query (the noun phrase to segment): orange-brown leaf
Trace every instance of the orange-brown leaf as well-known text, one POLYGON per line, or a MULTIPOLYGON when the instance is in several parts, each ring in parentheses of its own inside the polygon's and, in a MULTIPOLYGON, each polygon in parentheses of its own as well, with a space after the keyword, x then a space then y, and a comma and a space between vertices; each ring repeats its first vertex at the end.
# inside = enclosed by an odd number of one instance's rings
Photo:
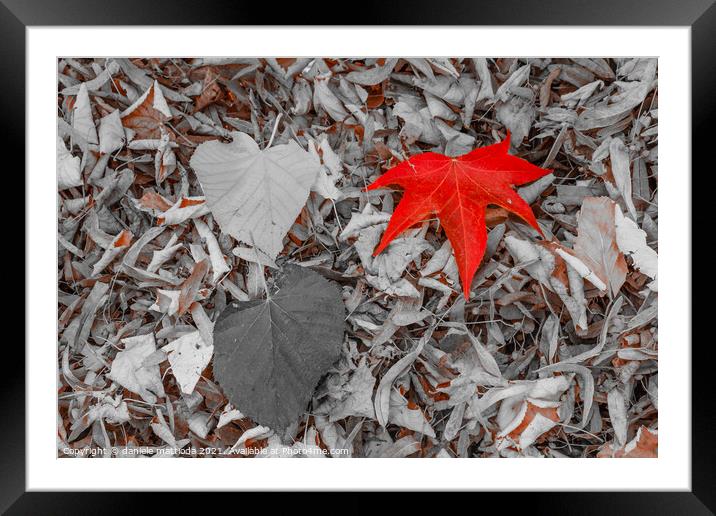
POLYGON ((177 315, 183 315, 189 309, 201 287, 204 278, 209 268, 209 259, 205 259, 196 263, 189 277, 182 283, 177 315))

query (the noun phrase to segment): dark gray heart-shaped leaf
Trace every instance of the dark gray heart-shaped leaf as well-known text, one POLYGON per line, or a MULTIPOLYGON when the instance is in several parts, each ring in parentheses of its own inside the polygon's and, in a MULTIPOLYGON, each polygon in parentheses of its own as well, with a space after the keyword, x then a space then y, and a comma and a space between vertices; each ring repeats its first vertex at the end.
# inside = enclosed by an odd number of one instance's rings
POLYGON ((306 409, 318 382, 338 358, 343 337, 345 312, 340 289, 317 273, 296 265, 286 265, 276 283, 278 291, 268 299, 241 303, 227 308, 217 320, 214 330, 214 376, 233 405, 257 422, 277 430, 283 430, 296 420, 306 409))

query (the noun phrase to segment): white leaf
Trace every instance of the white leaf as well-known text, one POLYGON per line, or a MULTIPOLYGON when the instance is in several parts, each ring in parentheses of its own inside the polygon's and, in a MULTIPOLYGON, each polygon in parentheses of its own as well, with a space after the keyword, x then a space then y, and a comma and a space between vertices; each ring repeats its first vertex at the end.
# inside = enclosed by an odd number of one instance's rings
POLYGON ((581 87, 575 91, 561 96, 561 100, 563 103, 572 101, 573 105, 578 103, 581 104, 591 97, 596 90, 604 86, 604 82, 600 80, 596 80, 581 87))
POLYGON ((502 374, 498 365, 494 357, 480 341, 472 333, 468 331, 467 334, 478 356, 481 365, 488 373, 497 378, 502 378, 502 374))
POLYGON ((332 149, 325 133, 324 133, 319 140, 319 147, 322 153, 321 158, 322 162, 328 169, 333 177, 341 174, 343 170, 343 165, 339 156, 332 149))
POLYGON ((560 256, 583 278, 589 281, 600 290, 605 291, 607 286, 602 281, 585 263, 575 256, 560 248, 555 248, 555 252, 560 256))
POLYGON ((199 179, 206 196, 208 206, 224 232, 247 244, 254 245, 273 259, 283 249, 283 239, 304 206, 320 167, 295 141, 261 150, 253 139, 244 133, 233 132, 233 143, 225 144, 214 141, 203 143, 197 148, 190 162, 199 179))
POLYGON ((80 87, 73 109, 73 114, 72 127, 77 133, 89 143, 96 144, 98 143, 96 127, 92 116, 90 100, 86 85, 83 83, 80 87))
POLYGON ((429 276, 442 270, 447 264, 449 259, 452 255, 452 248, 449 240, 446 239, 439 250, 437 250, 423 267, 419 274, 422 276, 429 276))
POLYGON ((358 236, 364 228, 371 226, 388 222, 391 216, 389 213, 377 212, 369 202, 362 212, 356 212, 352 214, 351 219, 339 236, 339 240, 344 242, 350 238, 358 236))
POLYGON ((636 220, 636 210, 632 200, 632 183, 629 154, 627 149, 623 142, 620 138, 615 138, 611 140, 609 147, 610 159, 612 167, 612 174, 616 183, 616 186, 623 200, 632 219, 636 220))
POLYGON ((408 405, 408 401, 394 388, 390 394, 389 422, 426 435, 433 438, 436 436, 434 430, 426 419, 420 408, 411 409, 408 405))
POLYGON ((530 74, 531 64, 526 64, 513 72, 510 76, 498 89, 495 94, 495 98, 505 102, 511 98, 513 89, 522 86, 527 80, 530 74))
POLYGON ((403 374, 413 363, 421 353, 425 343, 429 340, 432 332, 428 332, 416 345, 415 349, 396 362, 383 376, 376 392, 374 400, 374 404, 376 419, 381 426, 385 427, 388 423, 389 418, 391 393, 393 389, 393 384, 397 378, 403 374))
POLYGON ((162 135, 155 157, 155 176, 157 184, 160 184, 177 169, 177 165, 176 156, 170 145, 169 135, 161 128, 162 135))
POLYGON ((560 396, 570 387, 570 380, 564 376, 556 376, 530 381, 516 381, 510 386, 503 388, 491 389, 479 400, 475 407, 478 411, 482 412, 502 399, 496 420, 500 430, 496 437, 497 447, 501 450, 511 446, 515 446, 523 450, 532 444, 539 436, 553 428, 559 420, 557 410, 560 404, 560 396))
POLYGON ((375 413, 372 401, 373 389, 376 381, 364 359, 359 366, 352 374, 345 388, 349 393, 347 397, 330 412, 330 422, 339 420, 349 416, 358 416, 367 417, 371 419, 375 419, 375 413))
POLYGON ((113 381, 132 392, 138 393, 147 403, 156 403, 156 396, 165 396, 158 365, 143 366, 144 359, 156 351, 155 339, 153 334, 147 334, 121 339, 125 346, 124 350, 119 352, 113 361, 111 369, 107 376, 113 381))
POLYGON ((578 257, 599 277, 603 284, 607 285, 614 296, 618 293, 625 280, 627 271, 626 263, 616 243, 616 236, 614 210, 615 203, 606 197, 589 197, 584 199, 578 218, 578 235, 574 245, 574 254, 578 257))
POLYGON ((611 102, 601 102, 583 111, 576 122, 575 128, 579 130, 584 131, 599 127, 603 127, 608 126, 622 118, 626 113, 643 102, 649 92, 655 86, 656 81, 646 80, 648 81, 637 82, 639 81, 621 83, 617 82, 625 91, 621 94, 612 96, 611 102))
POLYGON ((313 103, 316 110, 322 107, 334 121, 354 124, 356 122, 349 114, 343 104, 328 86, 329 78, 323 77, 317 77, 314 81, 314 86, 313 103))
POLYGON ((237 449, 250 439, 256 440, 265 438, 274 435, 273 431, 269 427, 259 425, 250 429, 246 430, 232 447, 233 450, 237 449))
POLYGON ((209 228, 205 222, 195 218, 194 223, 200 236, 204 241, 209 252, 209 255, 212 266, 212 283, 215 283, 223 275, 230 270, 229 266, 227 265, 217 240, 213 233, 209 228))
POLYGON ((104 395, 100 402, 90 407, 88 411, 88 420, 92 422, 99 419, 102 419, 112 424, 121 424, 129 421, 130 417, 126 402, 122 400, 121 396, 112 397, 108 395, 104 395))
POLYGON ((188 423, 189 430, 202 439, 205 439, 209 431, 210 415, 204 411, 195 413, 189 418, 188 423))
POLYGON ((315 183, 311 186, 311 191, 315 192, 322 196, 325 199, 338 200, 341 196, 341 192, 336 187, 326 173, 324 167, 321 167, 317 175, 315 183))
POLYGON ((175 225, 183 223, 187 220, 205 215, 209 213, 209 208, 204 197, 181 197, 166 211, 159 215, 162 220, 161 225, 175 225))
POLYGON ((433 278, 427 277, 421 277, 418 281, 418 285, 426 287, 445 293, 443 294, 450 295, 455 291, 451 287, 433 278))
POLYGON ((346 76, 346 80, 363 85, 375 85, 387 79, 398 61, 398 58, 392 58, 387 60, 382 66, 377 65, 371 68, 358 71, 351 71, 346 76))
POLYGON ((122 252, 130 246, 132 235, 128 230, 123 230, 114 238, 106 249, 99 261, 94 264, 92 275, 95 276, 99 274, 108 265, 122 252))
POLYGON ((170 429, 162 418, 159 422, 151 423, 152 431, 172 448, 177 448, 177 442, 170 429))
POLYGON ((567 273, 569 285, 565 284, 560 276, 555 274, 557 270, 558 260, 564 260, 563 256, 572 256, 557 244, 546 246, 539 246, 527 240, 521 240, 511 235, 507 235, 504 240, 507 248, 516 261, 516 266, 523 267, 530 275, 559 296, 579 330, 586 329, 587 324, 586 313, 586 305, 583 293, 583 283, 582 276, 591 277, 601 285, 605 284, 595 276, 591 269, 578 259, 567 261, 567 273), (579 266, 579 270, 575 269, 575 265, 579 266))
POLYGON ((199 332, 195 331, 187 334, 171 342, 162 348, 168 355, 168 359, 172 369, 173 374, 180 386, 183 393, 188 394, 192 393, 200 377, 202 372, 208 365, 213 355, 214 347, 205 344, 199 332))
POLYGON ((397 281, 411 262, 420 258, 421 254, 425 251, 432 248, 430 244, 422 238, 416 237, 401 237, 393 240, 388 246, 386 250, 373 259, 372 264, 367 266, 369 272, 374 272, 381 278, 385 277, 392 282, 397 281))
POLYGON ((231 422, 235 420, 241 419, 245 417, 239 410, 235 408, 229 402, 227 404, 222 412, 219 417, 219 420, 217 424, 217 429, 222 427, 231 422))
POLYGON ((658 267, 658 254, 646 244, 646 233, 641 229, 637 225, 632 219, 624 216, 618 206, 615 207, 616 237, 618 247, 625 255, 630 256, 634 262, 634 266, 644 274, 655 280, 657 279, 658 267))
POLYGON ((99 130, 100 152, 104 155, 121 149, 125 142, 125 132, 121 120, 119 110, 116 110, 111 113, 100 120, 99 130))
POLYGON ((63 190, 82 185, 82 180, 80 168, 81 159, 71 154, 66 147, 62 138, 58 136, 56 149, 57 155, 57 171, 58 189, 63 190))
POLYGON ((157 289, 157 299, 153 305, 149 307, 149 310, 153 310, 171 316, 175 315, 178 311, 179 307, 179 298, 181 294, 181 290, 173 290, 157 289))
POLYGON ((627 429, 628 425, 626 407, 626 401, 623 394, 620 389, 616 387, 609 391, 607 396, 609 416, 615 433, 615 439, 619 447, 624 446, 627 442, 627 429))
POLYGON ((146 270, 151 273, 155 272, 179 250, 183 247, 183 244, 176 244, 178 237, 174 232, 170 238, 170 239, 163 249, 157 251, 153 251, 152 258, 150 263, 146 270))
MULTIPOLYGON (((335 184, 336 176, 335 179, 327 163, 327 156, 324 149, 321 147, 324 152, 323 159, 319 156, 316 146, 313 140, 309 140, 309 153, 319 166, 319 170, 314 183, 310 190, 317 193, 326 199, 337 200, 341 197, 341 192, 336 188, 335 184), (324 165, 321 165, 321 161, 323 161, 324 165)), ((330 146, 326 145, 329 150, 330 146)))
POLYGON ((506 102, 498 104, 496 111, 497 118, 512 134, 512 147, 518 147, 529 133, 536 116, 536 111, 531 103, 517 97, 513 97, 506 102))
POLYGON ((484 99, 491 100, 494 98, 494 93, 492 83, 492 77, 487 62, 486 58, 475 58, 473 60, 477 74, 480 79, 480 90, 476 100, 477 103, 484 99))

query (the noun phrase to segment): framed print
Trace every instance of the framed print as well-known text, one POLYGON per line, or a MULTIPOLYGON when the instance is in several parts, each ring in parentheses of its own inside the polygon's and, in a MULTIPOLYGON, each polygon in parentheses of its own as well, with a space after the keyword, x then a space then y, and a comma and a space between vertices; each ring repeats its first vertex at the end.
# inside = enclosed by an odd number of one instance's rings
POLYGON ((618 502, 625 512, 710 514, 714 511, 708 350, 691 338, 691 168, 705 148, 712 106, 714 9, 710 1, 669 4, 552 2, 528 7, 510 2, 480 6, 457 2, 423 20, 434 8, 421 1, 393 11, 380 6, 342 26, 301 13, 260 27, 266 13, 244 6, 232 20, 223 2, 107 5, 3 2, 3 48, 10 66, 3 87, 9 154, 26 150, 26 336, 24 365, 14 350, 4 400, 7 406, 4 505, 10 513, 78 512, 66 491, 84 491, 101 502, 136 491, 445 491, 522 492, 514 501, 528 509, 601 514, 618 502))

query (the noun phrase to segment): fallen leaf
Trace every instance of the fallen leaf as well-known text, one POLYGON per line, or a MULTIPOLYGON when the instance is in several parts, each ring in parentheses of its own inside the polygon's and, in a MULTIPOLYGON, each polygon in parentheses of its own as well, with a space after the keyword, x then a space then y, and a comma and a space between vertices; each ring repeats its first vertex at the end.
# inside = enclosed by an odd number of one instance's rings
POLYGON ((112 153, 122 148, 126 142, 125 134, 121 119, 119 110, 115 110, 100 120, 99 131, 100 153, 105 154, 112 153))
POLYGON ((230 269, 225 260, 216 238, 206 223, 198 219, 194 219, 194 223, 200 236, 204 242, 208 250, 212 268, 212 283, 214 283, 230 269))
POLYGON ((207 366, 211 360, 214 351, 214 347, 205 343, 201 336, 200 332, 196 331, 184 335, 177 339, 172 341, 162 348, 168 355, 168 359, 172 369, 173 374, 180 386, 183 393, 188 394, 192 393, 200 377, 202 372, 207 366))
POLYGON ((390 394, 388 422, 433 438, 436 436, 435 432, 419 407, 411 405, 397 390, 393 389, 390 394))
MULTIPOLYGON (((612 175, 615 182, 614 186, 623 200, 632 219, 636 221, 636 210, 632 198, 632 185, 631 164, 629 156, 629 152, 624 143, 620 138, 613 138, 610 143, 609 148, 609 154, 610 158, 612 175)), ((611 182, 606 184, 611 187, 611 182)))
POLYGON ((656 290, 656 285, 658 270, 658 253, 646 244, 646 233, 631 219, 623 215, 619 207, 615 205, 616 242, 619 248, 626 256, 630 256, 634 262, 634 266, 641 272, 654 280, 649 286, 652 290, 656 290))
POLYGON ((179 306, 179 297, 182 291, 176 290, 157 289, 156 294, 157 294, 157 298, 154 304, 148 308, 150 310, 154 310, 172 317, 177 314, 179 306))
MULTIPOLYGON (((522 450, 534 443, 538 437, 552 429, 559 421, 558 408, 561 403, 539 400, 528 400, 520 402, 513 418, 499 433, 496 438, 498 442, 498 449, 508 445, 515 444, 522 450)), ((500 414, 509 406, 506 402, 502 402, 500 414)))
POLYGON ((429 332, 427 336, 422 338, 412 350, 394 364, 383 376, 375 394, 374 403, 375 413, 376 419, 380 425, 384 427, 388 424, 390 412, 390 404, 391 394, 395 380, 411 367, 422 351, 426 342, 430 338, 429 332))
POLYGON ((615 441, 619 446, 623 446, 627 443, 628 420, 626 400, 621 389, 615 387, 609 391, 607 395, 609 416, 614 429, 615 441))
POLYGON ((278 291, 267 299, 247 302, 228 307, 217 320, 214 331, 215 354, 213 372, 232 404, 259 424, 266 425, 276 430, 282 430, 295 421, 306 409, 317 383, 339 356, 341 343, 343 339, 345 311, 339 289, 317 273, 295 265, 287 265, 277 282, 278 291))
POLYGON ((144 359, 156 351, 155 336, 151 333, 122 339, 122 343, 125 345, 124 350, 120 351, 114 359, 108 377, 129 391, 139 394, 144 401, 153 404, 157 402, 157 396, 161 397, 165 396, 158 365, 143 366, 144 359))
POLYGON ((129 247, 132 239, 132 234, 127 230, 123 230, 114 238, 106 249, 99 261, 93 266, 93 276, 97 275, 119 255, 123 251, 129 247))
POLYGON ((346 79, 354 83, 369 86, 377 84, 388 78, 393 69, 398 62, 398 58, 390 58, 381 66, 377 66, 364 70, 350 72, 346 75, 346 79))
POLYGON ((81 160, 78 156, 73 156, 68 150, 62 138, 58 136, 56 150, 57 155, 56 159, 58 190, 63 190, 79 186, 83 184, 80 168, 81 160))
POLYGON ((223 97, 223 91, 217 81, 219 75, 211 68, 207 68, 201 87, 201 94, 195 98, 195 103, 194 112, 198 112, 202 110, 206 107, 222 99, 223 97))
POLYGON ((551 172, 533 165, 526 161, 508 154, 509 132, 507 138, 498 144, 480 148, 458 158, 451 158, 435 153, 424 153, 413 157, 388 171, 367 188, 371 190, 395 184, 405 189, 404 196, 395 211, 374 255, 378 255, 398 235, 413 225, 437 214, 454 250, 465 298, 469 299, 471 281, 485 251, 487 240, 485 210, 488 204, 498 205, 516 214, 541 233, 536 220, 529 206, 510 186, 533 181, 551 172))
POLYGON ((155 192, 150 190, 146 190, 140 199, 136 199, 134 203, 138 209, 149 213, 155 217, 159 216, 164 212, 170 209, 172 205, 166 198, 155 192))
POLYGON ((173 116, 168 106, 161 89, 156 81, 129 107, 121 114, 121 118, 123 126, 132 130, 139 139, 160 139, 162 135, 162 130, 166 130, 163 124, 173 116))
POLYGON ((229 403, 227 403, 219 417, 219 420, 217 424, 217 428, 220 428, 235 420, 242 419, 245 417, 240 411, 236 409, 229 403))
POLYGON ((607 197, 590 197, 584 199, 578 218, 578 235, 574 245, 574 253, 608 286, 612 296, 616 296, 625 280, 627 271, 627 265, 616 241, 615 216, 615 203, 607 197))
POLYGON ((244 133, 232 132, 233 142, 228 144, 212 141, 201 144, 196 150, 190 162, 199 179, 205 194, 209 208, 224 232, 247 244, 254 245, 272 259, 283 249, 283 240, 308 198, 309 192, 321 166, 294 141, 261 150, 253 139, 244 133))
POLYGON ((90 100, 86 84, 82 83, 78 92, 76 100, 73 107, 73 115, 72 126, 75 132, 88 143, 94 144, 98 143, 97 133, 92 114, 90 100))
POLYGON ((183 315, 194 301, 198 291, 202 284, 204 277, 208 270, 210 261, 205 259, 195 264, 190 275, 182 284, 178 304, 177 315, 183 315))
POLYGON ((593 278, 594 272, 590 269, 578 258, 573 256, 570 251, 555 242, 543 242, 537 243, 519 239, 512 235, 506 235, 505 244, 508 250, 515 260, 517 266, 521 266, 533 277, 548 289, 556 293, 567 309, 578 330, 585 330, 587 326, 586 301, 583 290, 583 279, 592 277, 596 282, 599 278, 593 278))
POLYGON ((639 428, 635 437, 628 443, 625 446, 621 447, 612 442, 606 444, 602 447, 597 455, 598 458, 658 458, 658 434, 656 430, 652 430, 642 425, 639 428))
POLYGON ((205 215, 209 213, 209 208, 204 197, 182 197, 175 202, 169 209, 158 215, 157 222, 161 225, 176 225, 181 224, 187 220, 205 215))
POLYGON ((347 395, 330 413, 330 422, 339 420, 349 416, 358 416, 367 417, 373 419, 375 415, 372 399, 376 379, 372 374, 370 369, 363 360, 352 374, 345 388, 347 395))

